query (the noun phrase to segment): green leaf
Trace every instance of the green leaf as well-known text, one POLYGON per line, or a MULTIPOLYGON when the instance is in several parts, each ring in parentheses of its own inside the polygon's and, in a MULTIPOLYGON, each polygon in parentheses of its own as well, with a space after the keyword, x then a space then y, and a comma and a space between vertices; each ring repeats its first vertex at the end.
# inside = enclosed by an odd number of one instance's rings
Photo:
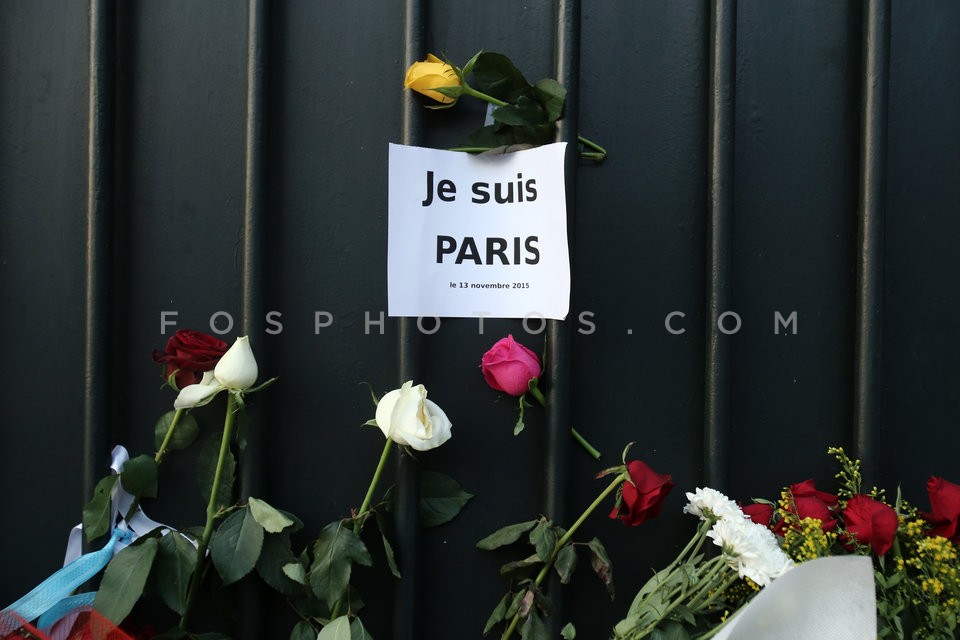
POLYGON ((213 534, 210 544, 211 558, 225 585, 232 584, 247 575, 255 566, 261 553, 264 537, 264 529, 256 520, 249 509, 241 509, 232 513, 213 534))
POLYGON ((269 533, 279 533, 287 527, 293 525, 294 521, 264 501, 252 497, 248 499, 248 505, 253 516, 260 525, 269 533))
POLYGON ((485 636, 500 622, 504 620, 507 609, 512 599, 513 595, 511 592, 507 592, 497 605, 489 617, 484 627, 483 634, 485 636))
POLYGON ((514 579, 519 579, 532 576, 544 562, 535 554, 524 559, 516 561, 509 562, 501 566, 500 571, 500 575, 514 579))
POLYGON ((591 567, 606 587, 612 600, 614 596, 614 589, 612 568, 612 564, 604 546, 597 538, 593 538, 588 544, 591 554, 591 567))
POLYGON ((485 550, 492 550, 516 542, 525 533, 535 526, 538 522, 538 519, 506 526, 498 530, 479 541, 476 546, 480 549, 485 550))
POLYGON ((472 71, 478 59, 483 52, 482 50, 481 50, 467 61, 463 67, 461 71, 461 75, 465 76, 469 75, 472 71))
POLYGON ((534 85, 534 91, 538 101, 542 106, 547 118, 547 122, 554 122, 561 117, 565 100, 566 90, 560 83, 553 79, 542 79, 534 85))
POLYGON ((292 552, 289 535, 269 534, 264 536, 263 545, 256 566, 257 574, 272 588, 283 595, 296 595, 302 591, 301 586, 306 583, 303 577, 304 569, 292 552), (298 581, 285 570, 287 566, 298 567, 302 578, 298 581))
POLYGON ((399 579, 401 576, 396 562, 393 548, 387 536, 385 519, 380 511, 374 511, 375 519, 378 529, 381 533, 381 537, 388 565, 393 576, 399 579))
POLYGON ((492 148, 510 145, 516 145, 527 144, 536 146, 550 143, 554 140, 556 128, 554 123, 543 124, 535 126, 512 126, 499 123, 495 123, 479 129, 470 134, 462 146, 492 148))
MULTIPOLYGON (((195 441, 200 431, 199 425, 194 417, 188 413, 183 412, 166 447, 168 451, 185 449, 195 441)), ((169 411, 161 416, 155 424, 155 447, 158 451, 162 445, 171 424, 176 411, 169 411)))
POLYGON ((332 621, 321 630, 316 640, 351 640, 351 633, 349 617, 345 615, 337 618, 332 621))
POLYGON ((299 562, 285 564, 282 568, 283 574, 298 584, 307 585, 306 572, 303 564, 299 562))
POLYGON ((372 566, 372 561, 369 552, 358 536, 339 522, 335 522, 326 526, 320 533, 313 547, 314 557, 309 576, 310 585, 316 597, 327 603, 331 609, 343 595, 349 583, 353 562, 366 566, 372 566))
POLYGON ((529 542, 536 550, 537 554, 543 562, 548 562, 551 557, 558 540, 558 537, 550 521, 545 519, 540 519, 529 535, 529 542))
POLYGON ((513 103, 523 94, 531 91, 531 86, 506 55, 492 52, 484 52, 477 56, 472 69, 472 85, 478 90, 506 102, 513 103))
POLYGON ((495 121, 508 125, 527 127, 531 127, 544 124, 548 122, 545 112, 537 101, 522 95, 515 106, 510 104, 496 108, 492 113, 492 116, 495 121))
POLYGON ((120 477, 121 483, 125 490, 136 496, 143 497, 157 497, 157 475, 158 469, 157 464, 153 456, 145 455, 140 455, 125 462, 120 477))
POLYGON ((461 486, 453 479, 441 473, 429 471, 422 471, 420 479, 420 517, 421 525, 425 527, 432 527, 448 522, 457 516, 473 495, 462 490, 461 486))
POLYGON ((545 623, 541 617, 535 611, 531 611, 520 630, 521 636, 526 640, 549 640, 549 632, 545 623))
POLYGON ((84 507, 82 515, 83 528, 87 543, 107 533, 111 528, 110 516, 112 512, 110 494, 119 476, 115 475, 110 475, 101 479, 95 487, 93 497, 84 507))
POLYGON ((558 573, 562 584, 568 584, 576 567, 577 559, 576 550, 572 544, 566 544, 558 554, 557 559, 554 566, 558 573))
POLYGON ((563 640, 574 640, 576 636, 576 631, 574 625, 571 623, 567 623, 561 630, 561 636, 563 640))
MULTIPOLYGON (((221 442, 222 433, 218 433, 207 439, 200 448, 198 456, 198 477, 201 494, 205 504, 209 499, 213 486, 221 442)), ((228 449, 225 457, 219 486, 217 492, 216 504, 217 508, 224 508, 233 504, 233 489, 236 465, 232 452, 228 449)))
POLYGON ((318 634, 312 624, 306 620, 301 620, 292 629, 288 640, 316 640, 318 634))
POLYGON ((372 636, 367 631, 359 618, 354 618, 350 625, 351 633, 351 640, 373 640, 372 636))
POLYGON ((119 624, 130 612, 142 593, 158 550, 158 541, 154 538, 146 538, 143 543, 129 546, 117 553, 107 566, 94 602, 94 608, 115 624, 119 624))
POLYGON ((656 630, 660 632, 660 637, 663 640, 690 640, 691 636, 684 626, 680 623, 676 621, 666 621, 656 630))
POLYGON ((192 544, 175 531, 171 531, 159 539, 155 576, 158 591, 165 604, 179 615, 183 614, 185 609, 188 586, 197 561, 197 551, 192 544))

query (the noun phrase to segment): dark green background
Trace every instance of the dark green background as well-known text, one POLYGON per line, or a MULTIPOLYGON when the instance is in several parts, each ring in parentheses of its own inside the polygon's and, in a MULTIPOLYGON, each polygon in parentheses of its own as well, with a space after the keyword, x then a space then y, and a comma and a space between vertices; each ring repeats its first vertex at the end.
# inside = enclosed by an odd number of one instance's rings
MULTIPOLYGON (((104 399, 100 457, 118 442, 138 453, 152 450, 152 423, 172 402, 149 355, 167 339, 160 332, 160 311, 179 311, 178 326, 207 330, 211 314, 227 310, 241 327, 247 42, 247 6, 239 1, 119 1, 116 8, 108 253, 87 265, 88 26, 86 2, 5 0, 0 5, 0 340, 4 517, 0 601, 10 602, 55 569, 84 500, 84 397, 91 392, 104 399), (95 312, 107 335, 97 378, 84 383, 87 272, 105 275, 107 306, 95 312)), ((589 0, 583 3, 580 22, 579 131, 608 147, 606 162, 578 166, 573 216, 571 320, 590 310, 597 332, 572 335, 568 375, 572 421, 615 463, 624 444, 679 485, 657 520, 630 530, 599 515, 586 524, 583 540, 598 535, 610 549, 620 596, 611 604, 583 561, 557 619, 575 621, 582 639, 604 638, 652 567, 666 562, 692 531, 682 494, 703 482, 707 257, 710 2, 589 0), (662 322, 670 311, 685 311, 686 334, 669 335, 662 322)), ((263 222, 256 259, 263 273, 260 307, 282 312, 283 333, 265 335, 262 317, 248 319, 262 374, 282 377, 257 406, 257 494, 302 516, 310 533, 359 504, 383 442, 378 432, 358 426, 373 415, 364 380, 381 392, 399 385, 396 320, 366 335, 364 314, 386 311, 387 143, 400 141, 402 93, 404 13, 400 2, 275 2, 268 5, 263 222), (333 313, 334 324, 314 335, 313 313, 333 313)), ((736 2, 735 105, 731 268, 726 286, 744 327, 729 340, 729 436, 724 491, 737 498, 773 497, 782 485, 812 477, 828 488, 834 471, 826 446, 853 446, 863 8, 859 1, 736 2), (799 316, 797 335, 773 333, 775 311, 799 316)), ((960 482, 958 290, 960 207, 960 3, 894 0, 890 14, 889 79, 878 416, 872 435, 874 482, 925 507, 924 481, 932 473, 960 482)), ((496 573, 502 557, 474 550, 475 540, 504 524, 529 519, 544 510, 544 413, 531 409, 526 433, 511 436, 516 404, 487 388, 477 370, 481 353, 508 331, 539 352, 543 337, 525 335, 519 321, 487 321, 480 336, 475 321, 451 319, 423 343, 420 378, 454 422, 454 439, 421 463, 456 477, 476 497, 457 522, 422 534, 416 638, 476 637, 505 586, 496 573)), ((425 49, 462 63, 480 48, 510 55, 531 81, 554 75, 556 17, 552 2, 427 2, 425 49)), ((151 516, 186 524, 201 522, 203 505, 185 455, 162 469, 161 498, 146 505, 151 516)), ((452 110, 423 114, 420 145, 450 147, 482 121, 482 106, 465 102, 452 110)), ((592 477, 602 466, 570 449, 565 508, 573 516, 602 488, 592 477)), ((387 638, 394 613, 381 568, 359 574, 372 606, 365 619, 375 637, 387 638)), ((245 626, 244 638, 285 638, 290 621, 281 603, 254 597, 267 631, 245 626)), ((208 427, 219 422, 219 409, 200 414, 208 427)))

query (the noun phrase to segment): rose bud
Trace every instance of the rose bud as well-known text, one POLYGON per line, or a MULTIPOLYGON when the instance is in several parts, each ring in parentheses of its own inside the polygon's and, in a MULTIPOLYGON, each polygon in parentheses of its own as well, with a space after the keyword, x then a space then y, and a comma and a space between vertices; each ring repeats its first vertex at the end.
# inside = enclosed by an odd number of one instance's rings
MULTIPOLYGON (((830 532, 836 528, 837 521, 833 516, 832 510, 838 506, 838 496, 817 490, 812 478, 799 483, 790 485, 789 490, 793 498, 793 513, 799 521, 807 518, 820 519, 823 531, 830 532)), ((777 535, 783 536, 786 526, 785 520, 780 520, 773 530, 777 535)))
POLYGON ((494 389, 516 397, 524 395, 529 389, 529 384, 532 379, 539 378, 542 372, 542 367, 539 359, 533 351, 515 341, 511 334, 495 343, 482 357, 481 369, 486 382, 494 389))
POLYGON ((426 61, 415 62, 408 68, 404 83, 404 88, 413 90, 444 104, 453 104, 457 99, 434 90, 438 88, 452 87, 461 87, 461 81, 453 67, 432 54, 428 54, 426 61))
POLYGON ((244 390, 252 386, 258 377, 258 367, 247 336, 237 337, 234 344, 222 357, 214 370, 214 375, 221 385, 228 389, 239 390, 244 390))
POLYGON ((199 383, 182 388, 174 404, 174 409, 187 409, 205 405, 216 395, 223 390, 244 391, 253 385, 258 375, 258 367, 247 336, 237 338, 234 344, 222 357, 212 372, 206 372, 199 383))
POLYGON ((749 517, 755 523, 765 526, 769 526, 773 516, 774 509, 772 505, 754 502, 748 505, 742 506, 743 513, 749 517))
POLYGON ((642 461, 635 460, 626 465, 631 479, 623 483, 617 505, 610 514, 610 518, 618 518, 625 524, 632 526, 639 526, 647 520, 659 514, 664 500, 674 486, 670 475, 657 473, 642 461))
POLYGON ((847 533, 857 540, 860 544, 869 545, 877 556, 883 556, 890 550, 899 524, 898 517, 895 510, 890 506, 876 500, 869 495, 857 494, 848 501, 842 515, 847 533))
POLYGON ((443 410, 433 402, 427 399, 427 391, 422 384, 413 387, 412 381, 406 381, 401 388, 386 393, 379 401, 376 411, 376 423, 386 437, 399 444, 409 446, 421 452, 438 447, 450 438, 452 425, 443 410))
POLYGON ((203 372, 212 371, 229 347, 226 343, 212 336, 189 329, 182 329, 177 331, 169 339, 164 351, 154 350, 152 356, 155 362, 166 365, 165 377, 169 379, 175 373, 174 383, 178 389, 200 382, 203 372))

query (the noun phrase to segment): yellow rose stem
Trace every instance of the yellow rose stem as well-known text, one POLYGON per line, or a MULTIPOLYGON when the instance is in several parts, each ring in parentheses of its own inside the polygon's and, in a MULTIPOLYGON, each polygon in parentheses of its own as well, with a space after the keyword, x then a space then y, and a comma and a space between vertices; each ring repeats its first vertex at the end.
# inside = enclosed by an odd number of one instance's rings
POLYGON ((166 449, 172 437, 176 427, 185 409, 177 409, 173 418, 167 430, 164 438, 159 449, 155 455, 155 462, 159 465, 166 453, 166 449))
MULTIPOLYGON (((574 523, 571 527, 557 542, 548 560, 536 577, 532 586, 528 590, 536 591, 550 572, 559 554, 582 524, 605 499, 623 483, 630 480, 629 472, 625 470, 615 478, 587 508, 574 523)), ((505 640, 511 637, 519 622, 520 616, 519 610, 514 616, 500 639, 505 640)))
MULTIPOLYGON (((570 430, 571 435, 586 451, 590 455, 596 460, 600 460, 601 453, 594 447, 572 426, 570 430)), ((535 386, 530 388, 530 393, 545 409, 547 405, 546 399, 541 391, 535 386)))
MULTIPOLYGON (((378 464, 359 510, 354 518, 353 530, 354 534, 359 535, 361 531, 364 521, 375 491, 393 446, 393 441, 387 438, 378 464)), ((337 618, 343 601, 338 600, 335 604, 330 617, 331 621, 337 618)))
POLYGON ((198 545, 197 561, 189 582, 186 605, 178 626, 179 630, 185 630, 187 622, 193 606, 206 569, 206 554, 213 531, 214 523, 218 514, 217 497, 226 457, 232 437, 236 400, 233 392, 228 392, 226 411, 220 449, 209 500, 206 509, 206 519, 204 529, 198 545))
MULTIPOLYGON (((578 141, 585 146, 595 150, 595 152, 584 152, 579 155, 585 158, 597 160, 601 160, 605 158, 607 154, 606 150, 601 146, 582 136, 578 136, 578 141)), ((487 102, 496 106, 506 106, 508 103, 486 94, 475 89, 463 81, 462 84, 463 94, 468 95, 487 102)), ((488 150, 487 148, 465 147, 452 149, 456 151, 480 152, 488 150)))

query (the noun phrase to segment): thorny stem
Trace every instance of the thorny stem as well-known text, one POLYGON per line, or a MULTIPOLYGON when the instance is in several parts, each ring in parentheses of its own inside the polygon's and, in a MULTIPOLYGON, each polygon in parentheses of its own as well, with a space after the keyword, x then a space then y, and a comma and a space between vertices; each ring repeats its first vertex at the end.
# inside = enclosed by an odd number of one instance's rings
MULTIPOLYGON (((535 593, 551 570, 559 554, 579 528, 600 504, 615 490, 624 482, 629 480, 629 473, 625 471, 615 478, 587 508, 564 535, 560 538, 554 547, 549 559, 537 575, 533 584, 529 589, 535 593)), ((507 640, 511 637, 519 622, 520 616, 519 610, 513 617, 500 640, 507 640)))
POLYGON ((159 449, 155 455, 155 462, 159 465, 162 461, 167 451, 167 448, 174 433, 176 427, 181 417, 185 411, 184 409, 177 409, 173 418, 167 430, 164 438, 159 449))
MULTIPOLYGON (((354 520, 353 529, 354 534, 359 535, 376 488, 385 467, 394 443, 391 439, 387 438, 377 466, 359 510, 355 516, 354 520)), ((331 620, 336 619, 343 602, 338 599, 333 608, 331 614, 331 620)))
POLYGON ((225 461, 231 443, 236 403, 236 399, 233 393, 228 393, 227 405, 221 444, 210 495, 206 510, 206 520, 203 532, 198 545, 197 562, 189 583, 186 606, 178 626, 179 630, 185 630, 187 622, 196 598, 205 568, 206 560, 206 553, 212 536, 214 523, 218 514, 217 499, 225 461))

